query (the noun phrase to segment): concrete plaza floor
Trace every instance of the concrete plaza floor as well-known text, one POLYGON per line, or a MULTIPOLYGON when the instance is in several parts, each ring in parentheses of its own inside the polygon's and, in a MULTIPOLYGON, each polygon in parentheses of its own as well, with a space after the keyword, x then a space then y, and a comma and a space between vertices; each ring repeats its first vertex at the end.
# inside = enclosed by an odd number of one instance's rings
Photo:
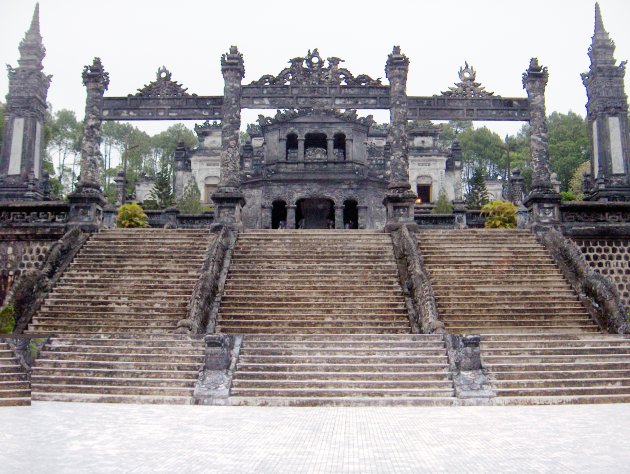
POLYGON ((30 407, 0 408, 0 473, 114 472, 351 473, 488 472, 630 472, 630 404, 569 406, 401 408, 301 408, 168 406, 90 404, 36 402, 30 407))

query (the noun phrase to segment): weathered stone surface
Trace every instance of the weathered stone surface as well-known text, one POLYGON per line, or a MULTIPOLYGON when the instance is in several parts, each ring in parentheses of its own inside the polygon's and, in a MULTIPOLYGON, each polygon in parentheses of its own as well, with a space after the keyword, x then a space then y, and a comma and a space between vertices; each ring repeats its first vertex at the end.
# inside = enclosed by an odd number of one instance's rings
POLYGON ((242 335, 210 334, 205 336, 204 364, 200 372, 199 378, 195 386, 194 395, 196 404, 211 404, 215 405, 226 403, 229 396, 233 373, 235 369, 243 337, 242 335))
POLYGON ((581 299, 599 324, 611 333, 628 334, 630 330, 626 310, 615 285, 602 275, 593 270, 585 260, 578 246, 570 240, 565 238, 559 231, 553 229, 539 235, 541 241, 552 255, 565 277, 576 291, 580 294, 581 299))

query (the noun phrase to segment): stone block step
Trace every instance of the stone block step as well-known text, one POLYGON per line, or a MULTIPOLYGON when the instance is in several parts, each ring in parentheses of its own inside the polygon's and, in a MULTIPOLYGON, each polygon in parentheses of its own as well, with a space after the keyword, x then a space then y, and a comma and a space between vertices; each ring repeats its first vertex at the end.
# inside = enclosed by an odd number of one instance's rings
POLYGON ((559 396, 510 396, 498 397, 494 399, 494 404, 507 406, 512 405, 554 405, 577 404, 599 404, 622 403, 630 403, 630 395, 612 395, 581 395, 559 396))
POLYGON ((85 325, 69 326, 61 324, 38 324, 34 327, 30 327, 24 332, 31 335, 68 334, 78 334, 117 333, 123 334, 132 332, 137 333, 154 333, 152 332, 162 333, 166 331, 175 331, 176 327, 176 322, 170 328, 154 327, 147 327, 143 325, 133 325, 129 323, 125 323, 118 326, 85 325))
POLYGON ((322 322, 331 321, 339 319, 356 322, 363 321, 369 322, 373 321, 377 321, 407 323, 409 317, 405 314, 372 314, 368 313, 344 314, 343 315, 322 313, 316 314, 296 314, 291 312, 286 314, 268 314, 255 313, 234 315, 234 313, 219 313, 219 321, 234 321, 236 320, 250 323, 253 321, 271 319, 275 321, 297 321, 308 322, 306 321, 322 322))
POLYGON ((562 354, 538 355, 534 354, 522 355, 484 355, 482 356, 485 363, 490 365, 501 364, 510 364, 519 365, 525 363, 529 364, 580 363, 588 363, 625 362, 630 368, 630 355, 626 354, 562 354))
POLYGON ((412 341, 406 341, 390 342, 381 340, 373 341, 335 341, 334 339, 330 342, 308 341, 252 341, 248 335, 241 345, 241 353, 246 353, 243 351, 299 351, 303 350, 308 351, 321 351, 324 353, 332 353, 329 351, 346 351, 350 352, 360 350, 374 351, 383 350, 404 352, 408 350, 437 351, 444 351, 444 342, 438 341, 433 342, 427 341, 418 342, 412 341))
POLYGON ((493 379, 492 383, 495 388, 502 389, 533 389, 550 387, 559 388, 586 387, 599 387, 603 392, 609 387, 621 387, 630 388, 630 378, 613 378, 597 377, 595 378, 565 378, 557 379, 549 378, 539 379, 533 378, 513 380, 501 380, 493 379))
POLYGON ((334 337, 320 335, 300 334, 281 335, 269 334, 257 334, 249 335, 244 339, 243 344, 252 342, 259 343, 312 342, 329 342, 333 343, 340 342, 358 342, 363 343, 382 342, 398 344, 400 342, 421 342, 423 341, 444 343, 442 335, 424 334, 412 334, 409 333, 401 335, 390 335, 384 334, 380 335, 366 334, 342 335, 334 337))
POLYGON ((0 388, 0 400, 3 399, 27 398, 31 396, 31 390, 27 388, 28 389, 6 389, 0 388))
POLYGON ((82 347, 111 348, 123 347, 129 349, 158 349, 166 348, 177 350, 190 348, 195 350, 200 347, 204 346, 203 341, 199 339, 177 338, 177 335, 159 334, 157 338, 151 338, 145 335, 129 337, 129 335, 106 335, 103 337, 76 337, 66 336, 53 338, 46 348, 82 347))
POLYGON ((359 306, 366 306, 401 307, 402 304, 400 295, 396 295, 388 294, 384 295, 376 294, 369 295, 334 294, 321 294, 314 292, 310 292, 302 294, 270 293, 269 292, 264 296, 260 296, 256 299, 253 295, 233 294, 224 294, 222 298, 222 303, 229 306, 241 306, 245 305, 249 306, 252 302, 258 304, 265 306, 289 305, 293 306, 298 305, 310 306, 323 304, 332 305, 339 305, 346 306, 351 304, 359 306))
POLYGON ((284 389, 303 390, 314 389, 318 390, 341 389, 366 389, 370 390, 375 389, 385 390, 390 389, 398 390, 411 389, 419 390, 430 389, 447 391, 452 394, 453 388, 452 380, 391 380, 387 381, 377 380, 347 380, 343 379, 323 380, 316 379, 298 380, 272 380, 260 378, 258 379, 249 379, 245 380, 235 379, 232 384, 233 393, 242 389, 264 389, 269 390, 284 389))
POLYGON ((121 403, 144 404, 174 404, 191 405, 195 403, 191 396, 170 396, 148 395, 128 395, 118 394, 114 395, 104 394, 71 393, 57 392, 35 392, 32 396, 32 400, 41 401, 81 402, 94 403, 121 403))
POLYGON ((564 371, 585 370, 589 371, 626 370, 630 369, 628 362, 624 361, 601 361, 594 360, 582 362, 580 361, 570 362, 546 362, 542 364, 537 362, 527 363, 495 363, 497 364, 486 363, 486 366, 490 372, 498 373, 501 372, 524 372, 529 371, 533 372, 550 371, 564 371))
POLYGON ((630 355, 630 345, 622 346, 572 346, 565 347, 564 344, 560 345, 557 344, 551 347, 541 348, 534 348, 530 347, 524 348, 514 348, 510 347, 496 348, 491 349, 483 345, 484 357, 507 356, 528 356, 571 355, 630 355))
POLYGON ((537 315, 560 315, 568 316, 573 315, 586 317, 587 313, 584 307, 577 305, 560 305, 555 307, 547 306, 548 307, 529 305, 530 306, 512 307, 508 305, 494 305, 481 308, 471 308, 471 306, 454 306, 438 305, 438 311, 442 317, 451 315, 464 317, 468 316, 475 317, 481 317, 485 316, 492 317, 506 317, 511 315, 521 317, 528 314, 537 315))
POLYGON ((571 368, 566 368, 559 370, 547 370, 544 366, 538 370, 533 369, 524 371, 514 370, 513 371, 491 372, 487 376, 499 384, 524 381, 524 384, 527 380, 544 382, 545 380, 558 381, 566 380, 569 385, 574 380, 620 379, 630 379, 630 367, 619 369, 599 369, 595 370, 571 368))
POLYGON ((30 385, 27 379, 25 373, 23 381, 16 377, 2 377, 0 373, 0 390, 8 391, 11 390, 29 390, 30 385))
POLYGON ((451 406, 455 404, 455 397, 367 397, 363 398, 359 397, 275 397, 271 396, 261 397, 255 397, 235 396, 228 399, 231 406, 291 406, 295 407, 302 406, 385 406, 389 407, 394 406, 451 406))
POLYGON ((84 292, 74 292, 67 294, 56 291, 45 299, 45 304, 49 305, 62 306, 69 303, 76 304, 82 303, 91 307, 102 305, 121 304, 131 304, 139 306, 151 306, 158 307, 164 305, 186 306, 190 299, 190 294, 170 294, 170 291, 163 291, 150 293, 146 292, 127 293, 95 292, 90 293, 84 292), (94 296, 98 296, 98 301, 94 296))
POLYGON ((42 393, 68 393, 108 395, 140 395, 163 396, 193 397, 194 387, 185 388, 179 387, 161 387, 129 385, 127 386, 112 386, 108 385, 106 379, 95 385, 50 384, 46 384, 37 382, 32 382, 32 390, 34 395, 34 399, 38 399, 42 393))
POLYGON ((605 386, 597 386, 593 387, 552 387, 530 388, 501 388, 495 389, 496 397, 521 397, 525 396, 532 397, 586 395, 596 396, 607 395, 627 395, 630 401, 630 387, 624 386, 617 387, 605 386))
POLYGON ((144 367, 140 369, 130 368, 117 369, 93 367, 68 367, 63 365, 47 366, 41 366, 37 365, 33 367, 32 377, 55 377, 65 380, 69 380, 73 378, 95 378, 99 379, 106 378, 109 380, 118 378, 125 379, 133 378, 141 379, 164 380, 179 380, 185 384, 196 380, 198 375, 198 369, 182 370, 164 370, 148 369, 144 367))
POLYGON ((337 383, 341 381, 361 383, 405 383, 411 381, 415 383, 435 383, 452 385, 449 372, 442 368, 435 371, 409 372, 398 370, 372 372, 368 371, 327 371, 325 367, 320 370, 314 371, 269 371, 261 370, 249 371, 240 369, 234 373, 234 383, 245 383, 251 381, 265 381, 269 383, 278 383, 282 382, 291 383, 309 383, 313 381, 337 383))
POLYGON ((55 359, 38 359, 36 368, 49 368, 56 369, 61 367, 65 368, 86 369, 97 369, 124 370, 137 370, 146 371, 150 370, 165 371, 191 371, 200 369, 200 363, 192 362, 184 362, 168 361, 164 362, 115 360, 109 361, 66 359, 61 360, 55 359))
MULTIPOLYGON (((397 327, 393 328, 364 326, 331 327, 322 325, 318 326, 298 328, 300 333, 313 334, 322 334, 335 335, 340 334, 344 335, 361 334, 409 334, 409 327, 397 327)), ((279 334, 292 334, 296 332, 296 327, 290 327, 281 326, 271 327, 262 327, 242 325, 224 328, 218 323, 216 332, 234 334, 244 334, 248 335, 260 333, 279 334)))
POLYGON ((147 327, 171 327, 175 321, 174 318, 164 317, 165 318, 155 317, 131 317, 127 314, 123 322, 116 318, 106 318, 99 314, 94 314, 92 318, 85 315, 76 315, 75 317, 59 316, 46 317, 41 315, 33 318, 32 325, 42 326, 49 325, 65 325, 69 326, 86 325, 92 325, 102 327, 117 327, 122 324, 127 326, 136 325, 144 325, 147 327))
POLYGON ((619 339, 598 338, 574 340, 566 339, 555 339, 547 340, 540 338, 540 340, 533 339, 524 341, 520 340, 506 340, 482 341, 481 346, 483 350, 488 352, 501 351, 513 351, 517 352, 533 350, 553 350, 557 349, 570 351, 584 349, 597 351, 601 349, 605 351, 610 349, 619 348, 627 349, 629 346, 630 341, 621 338, 619 339))
POLYGON ((340 308, 325 307, 320 305, 316 305, 309 307, 303 307, 298 305, 293 307, 280 306, 272 307, 262 307, 258 308, 252 303, 249 307, 245 306, 237 307, 224 307, 220 310, 219 314, 221 318, 232 319, 236 319, 241 315, 260 315, 260 319, 273 319, 274 315, 290 315, 298 318, 302 316, 334 315, 342 319, 347 315, 368 315, 373 318, 380 315, 399 316, 407 316, 406 308, 377 307, 369 308, 346 307, 340 308))
POLYGON ((436 358, 445 359, 445 348, 400 348, 391 346, 388 348, 376 348, 372 349, 364 348, 349 348, 329 349, 318 347, 286 348, 254 348, 247 346, 242 346, 239 355, 239 361, 241 357, 258 358, 269 357, 271 361, 281 357, 295 357, 300 359, 312 357, 320 358, 330 357, 336 359, 346 357, 352 358, 379 357, 383 357, 384 362, 392 359, 390 358, 400 357, 427 360, 430 358, 436 358))
POLYGON ((420 373, 427 372, 448 371, 448 365, 440 363, 425 363, 419 362, 404 364, 379 363, 363 364, 356 364, 352 363, 348 364, 338 363, 315 364, 303 363, 279 363, 273 364, 253 362, 249 363, 237 362, 237 370, 253 372, 255 371, 264 372, 315 372, 319 371, 328 373, 331 372, 383 372, 387 373, 392 372, 411 372, 420 373))
POLYGON ((532 333, 500 334, 483 334, 482 343, 495 342, 501 343, 510 342, 549 341, 589 341, 598 340, 605 341, 610 339, 615 340, 629 340, 620 336, 616 336, 603 333, 589 334, 569 334, 561 332, 546 334, 540 334, 533 332, 532 333))
POLYGON ((142 364, 146 362, 153 363, 169 362, 176 363, 201 363, 204 357, 202 353, 192 354, 179 354, 171 351, 159 353, 151 353, 147 354, 141 353, 131 353, 131 354, 120 352, 115 353, 92 350, 88 352, 70 351, 65 351, 59 350, 53 351, 43 350, 38 360, 49 360, 62 361, 66 360, 79 361, 94 361, 130 362, 142 364))
POLYGON ((64 376, 54 375, 47 375, 38 373, 34 373, 32 377, 32 383, 40 385, 72 385, 77 387, 84 386, 91 386, 106 385, 112 387, 145 387, 150 388, 163 387, 184 388, 193 389, 196 383, 195 379, 191 377, 187 379, 169 378, 131 377, 109 377, 107 373, 102 376, 74 376, 68 375, 64 376))
POLYGON ((126 316, 133 317, 135 316, 156 319, 160 316, 166 318, 170 317, 174 319, 186 315, 186 308, 182 307, 178 308, 173 305, 168 305, 162 308, 158 307, 150 307, 144 308, 140 307, 110 306, 85 306, 82 310, 80 305, 68 305, 58 306, 45 304, 38 314, 43 317, 84 317, 93 318, 97 316, 104 318, 109 315, 114 319, 120 316, 126 316))
POLYGON ((452 325, 447 323, 446 325, 449 332, 460 334, 498 334, 511 334, 520 331, 525 334, 529 334, 533 332, 540 333, 556 333, 560 331, 567 333, 573 333, 596 332, 600 329, 593 325, 559 326, 543 326, 535 325, 515 327, 510 325, 502 326, 464 326, 452 325))
POLYGON ((351 299, 362 299, 366 298, 375 299, 383 299, 387 298, 400 300, 402 293, 402 289, 393 287, 385 289, 378 287, 372 290, 357 286, 356 289, 335 287, 331 288, 315 289, 300 289, 294 288, 286 289, 280 293, 279 291, 277 296, 267 288, 257 287, 249 289, 245 289, 231 285, 230 289, 224 291, 223 300, 227 297, 234 298, 257 297, 264 297, 268 299, 285 298, 289 298, 296 299, 300 298, 323 297, 336 300, 351 299))
POLYGON ((280 397, 377 397, 445 397, 454 396, 454 389, 395 389, 391 388, 379 389, 321 389, 315 388, 303 389, 281 388, 266 389, 252 388, 231 389, 231 396, 236 396, 263 397, 267 396, 280 397))
POLYGON ((121 345, 92 345, 83 343, 65 344, 54 343, 52 344, 47 344, 42 354, 47 354, 63 352, 68 353, 121 354, 164 355, 164 357, 179 356, 184 355, 198 357, 202 349, 203 345, 194 346, 190 344, 177 346, 163 345, 159 346, 121 345))
POLYGON ((27 397, 16 397, 4 398, 0 398, 0 407, 15 406, 31 406, 31 397, 29 396, 27 397))
POLYGON ((447 365, 448 361, 445 353, 437 355, 433 354, 420 356, 416 355, 386 355, 380 354, 370 355, 344 354, 336 356, 334 355, 299 355, 295 354, 289 355, 264 355, 255 353, 250 355, 239 355, 238 364, 266 364, 273 365, 277 364, 284 365, 288 364, 339 365, 357 364, 355 365, 390 364, 392 367, 403 364, 413 364, 419 362, 430 364, 442 364, 447 365))

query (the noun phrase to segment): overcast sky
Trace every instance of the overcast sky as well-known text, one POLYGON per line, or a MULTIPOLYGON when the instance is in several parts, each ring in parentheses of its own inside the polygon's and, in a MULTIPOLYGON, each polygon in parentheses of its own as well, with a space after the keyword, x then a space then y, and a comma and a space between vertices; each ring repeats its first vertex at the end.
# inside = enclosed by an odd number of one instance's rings
MULTIPOLYGON (((336 56, 346 59, 344 65, 355 75, 363 73, 384 78, 384 65, 393 45, 399 45, 411 61, 407 89, 409 95, 437 95, 458 80, 457 71, 466 60, 476 69, 478 81, 496 95, 525 97, 520 78, 533 55, 549 68, 550 78, 546 96, 548 111, 585 113, 586 94, 579 75, 589 66, 587 51, 593 33, 594 2, 590 0, 510 0, 356 1, 344 0, 288 1, 98 0, 40 0, 41 30, 47 52, 44 62, 45 72, 54 76, 47 98, 55 110, 66 108, 75 110, 79 118, 83 117, 85 94, 81 81, 82 68, 98 55, 110 75, 109 96, 129 94, 153 80, 158 67, 164 65, 173 73, 172 78, 199 95, 222 95, 223 84, 220 68, 220 56, 234 43, 244 55, 246 74, 243 83, 248 83, 265 74, 276 74, 285 67, 290 58, 307 54, 307 50, 317 47, 323 57, 336 56)), ((29 25, 35 2, 27 0, 0 0, 0 62, 17 66, 19 43, 29 25)), ((630 57, 630 0, 601 0, 600 4, 605 25, 617 45, 616 58, 619 62, 630 57)), ((502 123, 490 127, 502 134, 518 130, 519 125, 502 123)), ((142 128, 153 133, 170 125, 137 123, 142 128)), ((5 73, 0 78, 0 97, 6 95, 9 86, 5 73)), ((260 111, 244 111, 243 120, 253 122, 260 111)), ((381 121, 387 120, 387 112, 375 115, 381 121)), ((626 76, 626 92, 630 80, 626 76)))

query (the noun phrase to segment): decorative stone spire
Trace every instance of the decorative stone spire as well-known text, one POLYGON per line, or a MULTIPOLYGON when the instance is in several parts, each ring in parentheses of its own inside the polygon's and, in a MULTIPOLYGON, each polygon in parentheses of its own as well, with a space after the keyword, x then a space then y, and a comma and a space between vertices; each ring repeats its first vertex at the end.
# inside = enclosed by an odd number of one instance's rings
POLYGON ((6 106, 2 153, 0 157, 0 199, 35 200, 46 199, 42 169, 42 162, 44 154, 44 138, 43 134, 47 94, 52 76, 48 76, 43 73, 43 61, 46 51, 43 45, 39 21, 39 6, 37 3, 29 28, 19 46, 20 57, 16 69, 8 65, 9 89, 6 106))
POLYGON ((630 181, 629 176, 630 144, 628 138, 628 110, 627 97, 624 89, 625 61, 617 65, 614 56, 615 46, 604 26, 601 11, 598 3, 596 2, 594 32, 588 54, 591 62, 589 71, 581 75, 587 92, 588 100, 586 105, 591 139, 591 172, 593 186, 586 195, 586 200, 625 201, 630 200, 630 181))

